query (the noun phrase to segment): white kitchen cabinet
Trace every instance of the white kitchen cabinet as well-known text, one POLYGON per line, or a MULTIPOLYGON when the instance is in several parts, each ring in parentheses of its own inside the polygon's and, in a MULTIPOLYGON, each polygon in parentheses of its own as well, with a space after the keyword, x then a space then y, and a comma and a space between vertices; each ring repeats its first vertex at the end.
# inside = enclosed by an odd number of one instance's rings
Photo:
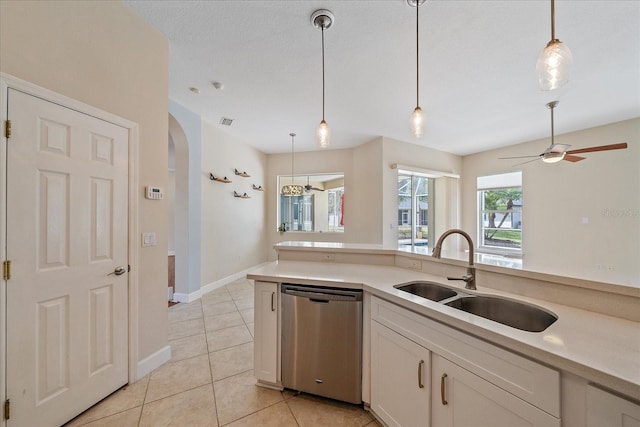
POLYGON ((498 426, 519 427, 545 427, 560 427, 560 420, 539 409, 484 379, 438 355, 432 354, 431 404, 432 412, 432 425, 440 427, 494 427, 498 426))
POLYGON ((430 363, 430 351, 377 322, 373 321, 371 325, 371 410, 389 426, 409 426, 416 427, 429 425, 430 363))
POLYGON ((586 417, 587 421, 587 427, 640 427, 640 405, 619 397, 615 395, 590 385, 587 388, 587 413, 586 417))
POLYGON ((255 281, 254 293, 254 374, 257 380, 265 385, 276 386, 279 380, 279 358, 280 344, 278 323, 279 319, 279 284, 270 282, 255 281))

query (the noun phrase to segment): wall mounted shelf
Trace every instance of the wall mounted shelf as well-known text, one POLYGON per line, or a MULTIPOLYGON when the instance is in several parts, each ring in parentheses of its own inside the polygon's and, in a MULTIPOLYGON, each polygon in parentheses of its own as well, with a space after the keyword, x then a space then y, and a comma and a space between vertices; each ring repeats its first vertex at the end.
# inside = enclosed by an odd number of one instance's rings
POLYGON ((265 190, 261 187, 263 186, 257 186, 254 184, 253 183, 252 187, 254 190, 259 191, 263 191, 265 190))
POLYGON ((245 172, 241 172, 236 169, 234 169, 234 171, 235 175, 236 175, 247 178, 251 176, 245 172))
POLYGON ((248 193, 245 193, 241 195, 235 191, 234 192, 234 197, 239 198, 241 198, 246 199, 251 197, 246 194, 248 193))
POLYGON ((233 182, 226 177, 226 176, 222 178, 221 177, 217 177, 210 173, 210 180, 216 181, 224 183, 230 183, 233 182))

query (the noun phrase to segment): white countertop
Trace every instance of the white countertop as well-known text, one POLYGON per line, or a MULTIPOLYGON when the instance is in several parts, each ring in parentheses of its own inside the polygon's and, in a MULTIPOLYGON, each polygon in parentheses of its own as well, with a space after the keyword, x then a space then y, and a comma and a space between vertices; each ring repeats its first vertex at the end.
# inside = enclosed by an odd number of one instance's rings
MULTIPOLYGON (((445 324, 561 370, 569 372, 628 396, 640 399, 640 323, 512 294, 492 289, 480 287, 478 291, 469 291, 457 282, 448 282, 446 278, 396 267, 354 264, 290 261, 278 261, 265 264, 249 272, 247 278, 255 280, 356 288, 361 288, 370 293, 445 324), (394 285, 416 280, 424 280, 438 282, 465 292, 508 297, 540 306, 552 311, 559 319, 543 332, 537 333, 522 331, 395 289, 394 285)), ((353 248, 361 253, 365 248, 353 248)), ((371 249, 377 253, 383 248, 371 249)))

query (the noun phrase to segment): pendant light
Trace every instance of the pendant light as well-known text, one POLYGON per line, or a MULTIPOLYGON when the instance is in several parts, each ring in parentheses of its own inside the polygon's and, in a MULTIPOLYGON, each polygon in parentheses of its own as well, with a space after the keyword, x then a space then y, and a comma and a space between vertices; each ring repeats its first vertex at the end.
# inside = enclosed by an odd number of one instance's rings
POLYGON ((311 16, 311 22, 314 27, 321 30, 322 36, 322 120, 319 125, 316 132, 318 145, 323 148, 327 148, 330 143, 330 129, 325 119, 325 76, 324 53, 324 31, 328 29, 332 26, 334 19, 333 15, 329 10, 321 9, 315 11, 311 16))
POLYGON ((291 143, 292 147, 291 162, 292 165, 291 170, 291 184, 282 186, 280 193, 283 196, 298 196, 302 195, 304 191, 304 187, 300 185, 294 185, 294 137, 297 135, 294 133, 290 133, 292 141, 291 143))
POLYGON ((422 136, 423 132, 424 117, 423 112, 419 105, 419 7, 427 0, 407 0, 408 5, 416 8, 416 106, 411 115, 410 126, 411 124, 411 131, 415 137, 419 138, 422 136))
POLYGON ((551 0, 551 39, 541 53, 536 64, 536 72, 538 76, 539 86, 541 90, 553 90, 561 87, 568 82, 573 60, 571 52, 568 47, 559 40, 555 38, 555 0, 551 0))

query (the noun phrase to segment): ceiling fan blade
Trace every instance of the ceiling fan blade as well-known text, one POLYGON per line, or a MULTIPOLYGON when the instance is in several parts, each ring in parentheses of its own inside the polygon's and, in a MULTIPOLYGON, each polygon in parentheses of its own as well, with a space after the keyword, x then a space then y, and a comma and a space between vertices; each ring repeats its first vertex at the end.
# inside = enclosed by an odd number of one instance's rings
POLYGON ((521 156, 503 157, 497 159, 510 159, 527 158, 531 158, 535 157, 537 158, 541 156, 539 155, 533 155, 529 156, 521 156))
MULTIPOLYGON (((537 158, 535 159, 534 159, 523 162, 513 165, 511 166, 513 167, 529 163, 533 162, 540 159, 537 158)), ((540 156, 535 156, 538 157, 540 156)))
POLYGON ((311 187, 312 190, 319 191, 326 191, 323 189, 315 187, 311 187))
POLYGON ((563 159, 564 160, 572 162, 576 162, 586 159, 583 157, 566 154, 565 155, 563 159))
POLYGON ((574 154, 594 152, 621 149, 627 149, 627 143, 619 143, 617 144, 613 144, 601 146, 590 147, 581 149, 572 150, 565 152, 568 154, 574 154))

